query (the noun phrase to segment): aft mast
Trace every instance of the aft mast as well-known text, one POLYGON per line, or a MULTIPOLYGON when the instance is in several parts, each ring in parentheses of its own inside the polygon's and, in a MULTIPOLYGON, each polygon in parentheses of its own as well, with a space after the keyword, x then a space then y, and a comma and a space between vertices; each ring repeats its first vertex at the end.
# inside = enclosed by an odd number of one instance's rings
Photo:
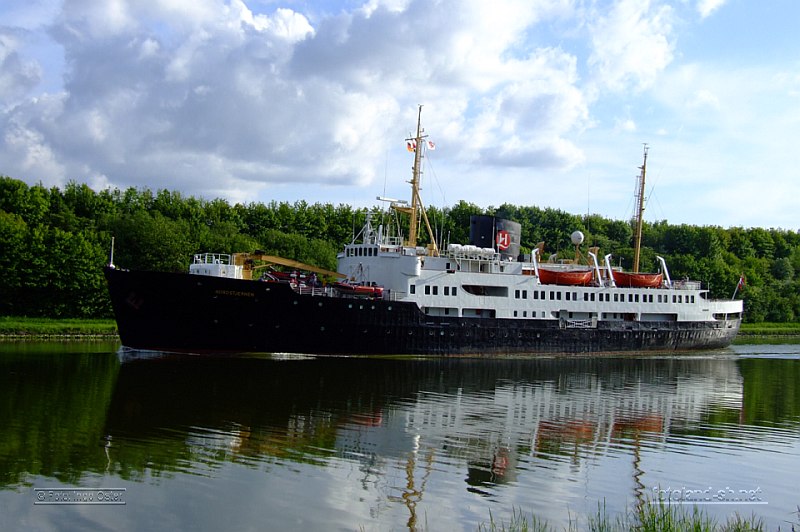
POLYGON ((634 262, 632 270, 634 274, 639 272, 639 268, 641 244, 643 223, 644 201, 645 188, 646 166, 648 151, 648 145, 644 142, 644 147, 643 164, 640 168, 641 171, 637 187, 636 198, 638 206, 637 209, 635 247, 634 262))

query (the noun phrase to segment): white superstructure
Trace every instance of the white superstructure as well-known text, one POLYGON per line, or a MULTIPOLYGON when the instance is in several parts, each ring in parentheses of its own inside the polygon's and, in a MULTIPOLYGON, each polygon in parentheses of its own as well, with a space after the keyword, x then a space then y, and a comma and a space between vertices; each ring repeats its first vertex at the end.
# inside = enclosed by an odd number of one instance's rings
MULTIPOLYGON (((441 251, 435 244, 425 247, 417 246, 415 229, 405 243, 401 238, 389 235, 383 226, 374 227, 369 214, 362 230, 338 257, 338 271, 354 282, 384 287, 384 298, 414 302, 427 316, 445 316, 459 318, 487 318, 560 321, 562 327, 595 328, 602 322, 717 322, 722 327, 737 327, 742 311, 741 300, 711 300, 698 281, 671 281, 664 260, 659 257, 663 280, 652 288, 616 286, 608 254, 600 265, 597 256, 590 252, 592 264, 588 266, 539 264, 536 249, 529 261, 523 262, 490 248, 471 245, 451 244, 441 251), (591 281, 584 285, 546 284, 542 281, 540 267, 555 270, 591 273, 591 281)), ((412 230, 418 226, 418 212, 424 217, 418 186, 425 138, 418 120, 417 137, 408 140, 416 147, 411 207, 407 202, 391 200, 394 211, 410 214, 412 230)), ((577 247, 584 238, 577 231, 572 238, 577 247)))
POLYGON ((438 256, 427 255, 427 249, 383 242, 378 238, 383 231, 372 231, 369 220, 364 233, 364 242, 351 244, 338 256, 339 272, 358 282, 371 282, 385 287, 385 297, 415 302, 426 315, 437 316, 547 320, 566 320, 574 326, 596 327, 598 321, 645 321, 649 322, 704 321, 725 321, 742 313, 741 300, 711 300, 699 282, 687 281, 666 282, 659 288, 620 288, 600 279, 592 286, 543 285, 535 274, 537 263, 506 260, 492 249, 451 245, 438 256))

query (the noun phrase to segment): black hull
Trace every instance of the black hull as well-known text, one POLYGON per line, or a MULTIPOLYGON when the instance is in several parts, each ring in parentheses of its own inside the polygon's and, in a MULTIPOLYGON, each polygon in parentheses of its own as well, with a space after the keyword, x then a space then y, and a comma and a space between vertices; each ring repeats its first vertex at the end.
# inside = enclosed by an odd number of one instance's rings
POLYGON ((474 318, 428 317, 415 304, 406 302, 297 294, 288 284, 238 280, 196 275, 130 271, 106 268, 105 272, 122 344, 129 348, 181 352, 253 352, 326 354, 417 355, 595 353, 685 350, 722 348, 729 345, 738 332, 740 321, 667 323, 629 322, 600 323, 597 328, 563 328, 559 321, 474 318))

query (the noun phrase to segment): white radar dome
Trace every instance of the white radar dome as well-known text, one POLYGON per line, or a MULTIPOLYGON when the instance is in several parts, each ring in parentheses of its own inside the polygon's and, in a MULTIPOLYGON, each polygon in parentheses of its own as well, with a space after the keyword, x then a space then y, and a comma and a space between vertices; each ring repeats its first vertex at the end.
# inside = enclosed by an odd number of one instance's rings
POLYGON ((583 243, 584 239, 584 234, 580 231, 574 231, 571 235, 571 240, 574 245, 579 245, 583 243))

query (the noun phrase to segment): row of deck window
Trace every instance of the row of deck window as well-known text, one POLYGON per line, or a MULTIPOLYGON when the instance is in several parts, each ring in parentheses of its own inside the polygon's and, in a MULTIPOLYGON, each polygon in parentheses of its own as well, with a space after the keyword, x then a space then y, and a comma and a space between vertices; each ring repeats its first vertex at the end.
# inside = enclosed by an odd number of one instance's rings
MULTIPOLYGON (((435 285, 424 285, 424 295, 438 295, 439 291, 439 286, 435 285)), ((445 286, 441 288, 443 288, 443 295, 448 296, 457 296, 457 287, 445 286)), ((416 293, 416 285, 411 284, 409 290, 411 295, 416 293)))
POLYGON ((361 256, 378 256, 378 247, 346 247, 346 256, 350 257, 361 256))
MULTIPOLYGON (((547 300, 549 294, 549 300, 559 301, 563 299, 567 301, 579 301, 578 292, 571 292, 536 290, 530 292, 531 299, 538 300, 547 300)), ((582 299, 586 302, 612 302, 626 302, 626 293, 613 293, 613 299, 611 293, 607 292, 598 293, 594 292, 584 292, 582 299)), ((643 294, 633 293, 627 293, 627 302, 632 303, 668 303, 670 299, 670 294, 643 294)), ((695 295, 672 294, 672 303, 695 303, 695 295)), ((439 295, 439 285, 424 285, 424 295, 439 295)), ((443 296, 456 296, 458 292, 456 286, 443 286, 443 296)), ((515 299, 529 299, 529 291, 525 289, 515 289, 515 299)), ((416 285, 412 284, 409 290, 411 295, 416 293, 416 285)), ((482 295, 492 295, 490 292, 482 295)))
MULTIPOLYGON (((641 294, 641 298, 639 293, 627 293, 627 302, 632 303, 636 303, 640 302, 647 303, 668 303, 670 298, 669 294, 647 294, 641 294)), ((592 302, 599 301, 612 302, 612 294, 608 292, 599 293, 591 292, 583 292, 583 301, 592 302)), ((549 300, 555 300, 559 301, 563 299, 567 301, 579 301, 578 292, 573 292, 549 291, 549 300)), ((695 303, 695 295, 672 294, 672 303, 695 303)), ((547 300, 548 291, 543 290, 534 290, 531 295, 533 300, 547 300)), ((517 289, 515 292, 515 299, 528 299, 528 290, 521 290, 517 289)), ((613 293, 613 302, 625 302, 626 298, 626 293, 613 293)))
MULTIPOLYGON (((527 310, 523 310, 522 312, 521 310, 521 317, 526 318, 524 317, 528 317, 528 312, 527 310)), ((514 310, 513 313, 513 317, 520 317, 520 311, 514 310)), ((537 311, 533 310, 530 313, 531 317, 536 318, 537 316, 537 311)), ((541 317, 544 318, 545 316, 545 311, 541 311, 541 317)))

